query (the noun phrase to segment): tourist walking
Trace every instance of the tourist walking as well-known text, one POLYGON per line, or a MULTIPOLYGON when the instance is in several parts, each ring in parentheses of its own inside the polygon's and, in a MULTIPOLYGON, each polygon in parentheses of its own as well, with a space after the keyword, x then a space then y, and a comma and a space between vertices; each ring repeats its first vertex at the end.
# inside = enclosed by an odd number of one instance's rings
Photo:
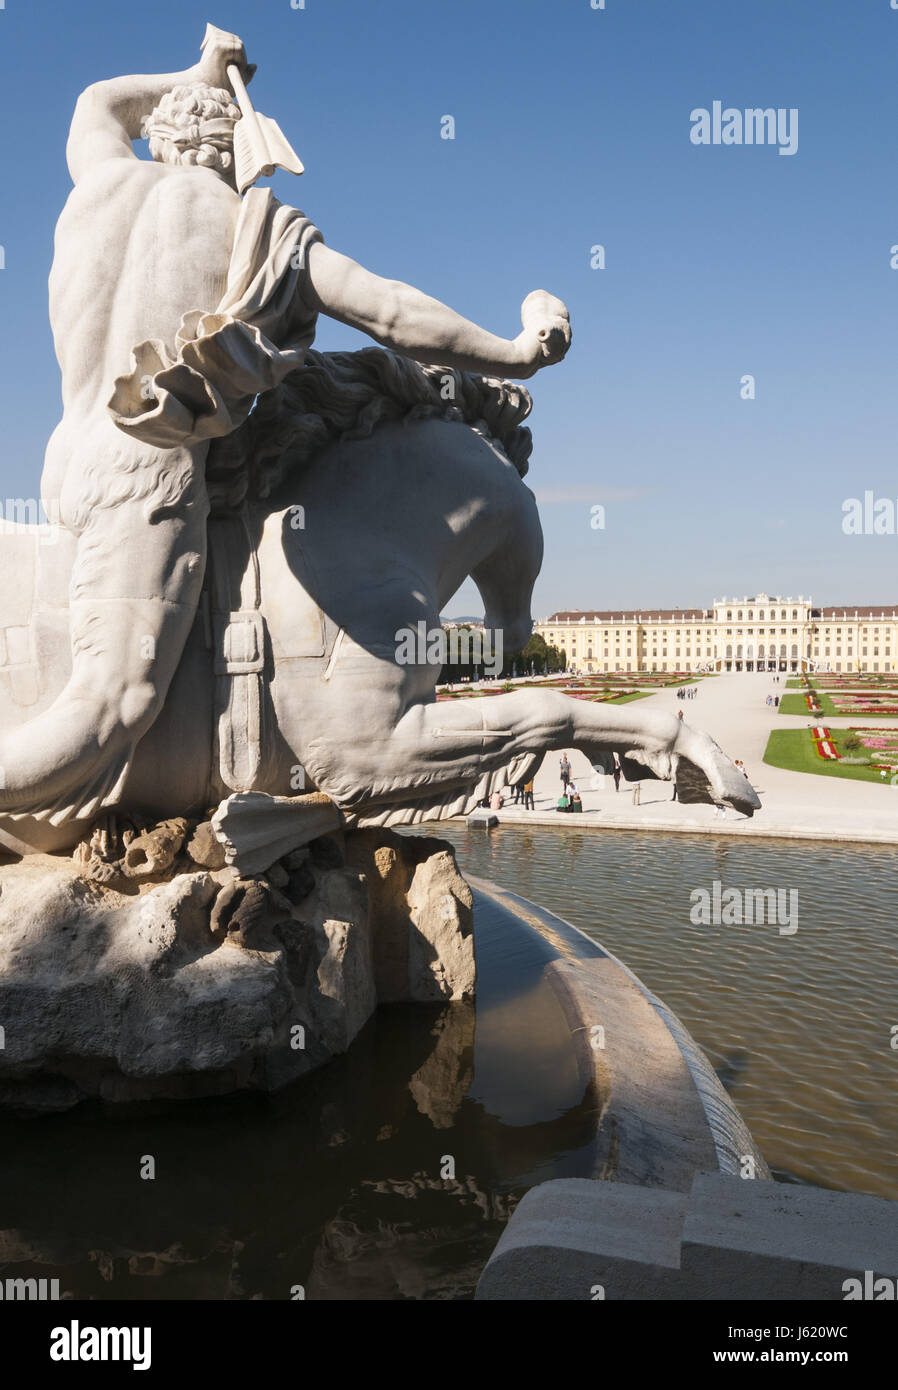
POLYGON ((619 793, 619 789, 622 771, 619 761, 615 757, 613 772, 612 774, 616 793, 619 793))
POLYGON ((532 778, 523 785, 524 801, 524 810, 535 810, 534 795, 534 779, 532 778))
POLYGON ((563 792, 566 793, 568 785, 571 779, 571 766, 565 752, 560 760, 560 776, 562 783, 563 792))

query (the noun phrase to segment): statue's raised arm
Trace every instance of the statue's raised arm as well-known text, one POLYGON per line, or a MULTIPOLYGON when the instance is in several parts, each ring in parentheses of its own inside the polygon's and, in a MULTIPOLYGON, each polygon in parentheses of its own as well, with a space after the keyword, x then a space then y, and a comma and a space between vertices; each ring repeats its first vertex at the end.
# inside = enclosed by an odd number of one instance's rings
POLYGON ((131 75, 100 81, 89 86, 78 99, 70 128, 65 157, 74 183, 99 164, 110 158, 137 158, 132 143, 145 135, 144 123, 164 96, 178 87, 202 84, 228 90, 227 67, 233 63, 238 67, 248 83, 256 69, 247 63, 243 42, 236 36, 209 26, 199 61, 182 71, 156 75, 131 75))

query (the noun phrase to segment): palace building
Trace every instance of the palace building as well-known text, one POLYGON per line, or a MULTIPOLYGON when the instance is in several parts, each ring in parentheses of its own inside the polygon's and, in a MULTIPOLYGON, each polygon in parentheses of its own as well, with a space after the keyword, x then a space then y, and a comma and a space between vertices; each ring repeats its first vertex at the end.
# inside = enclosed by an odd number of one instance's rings
POLYGON ((714 600, 709 609, 648 609, 624 611, 561 611, 534 625, 534 630, 549 644, 564 652, 570 668, 581 673, 708 670, 727 672, 827 670, 846 673, 898 671, 898 605, 816 607, 810 597, 788 598, 761 593, 753 597, 714 600))

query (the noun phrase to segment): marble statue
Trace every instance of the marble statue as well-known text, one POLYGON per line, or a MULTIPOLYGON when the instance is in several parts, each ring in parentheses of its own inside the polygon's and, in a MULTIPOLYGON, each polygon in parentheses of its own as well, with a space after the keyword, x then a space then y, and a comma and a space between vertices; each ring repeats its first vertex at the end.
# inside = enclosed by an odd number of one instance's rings
MULTIPOLYGON (((241 40, 209 25, 199 62, 186 71, 98 82, 77 103, 66 153, 74 185, 57 227, 49 309, 62 376, 64 411, 47 449, 41 493, 53 527, 12 529, 2 540, 4 666, 0 716, 0 835, 15 852, 72 847, 100 815, 135 807, 164 818, 223 803, 214 829, 238 865, 241 839, 264 859, 264 839, 305 841, 300 824, 369 825, 438 818, 470 809, 494 781, 529 777, 546 749, 575 745, 601 767, 613 752, 681 786, 681 795, 753 810, 758 798, 711 739, 665 714, 579 702, 547 689, 436 704, 437 665, 397 663, 395 633, 422 621, 438 630, 440 609, 468 574, 485 598, 487 626, 503 632, 506 651, 520 647, 530 632, 529 598, 542 556, 534 497, 521 481, 529 450, 528 393, 503 378, 522 379, 563 358, 570 344, 569 316, 562 302, 540 290, 523 301, 521 334, 502 340, 408 285, 382 278, 327 246, 309 218, 254 185, 260 128, 244 86, 253 74, 241 40), (320 312, 359 328, 383 346, 353 354, 317 354, 310 348, 320 312), (137 158, 132 141, 148 136, 151 160, 137 158), (242 154, 235 160, 235 131, 245 124, 242 154)), ((274 122, 284 167, 303 168, 274 122)))
POLYGON ((49 308, 62 379, 63 415, 48 444, 41 492, 50 523, 6 526, 0 540, 0 912, 0 1105, 63 1109, 88 1095, 120 1100, 277 1088, 346 1049, 380 1001, 465 1001, 475 992, 471 897, 446 843, 395 835, 389 827, 465 814, 498 785, 530 778, 548 749, 579 747, 601 769, 617 754, 627 775, 675 778, 681 799, 723 802, 749 813, 760 803, 748 782, 708 736, 666 713, 581 701, 547 688, 437 702, 440 661, 399 659, 400 632, 439 632, 442 607, 471 575, 507 652, 522 647, 531 631, 530 598, 543 556, 539 515, 527 486, 530 396, 518 382, 563 359, 572 339, 565 304, 542 290, 524 298, 519 335, 503 340, 405 283, 383 279, 326 245, 312 220, 255 185, 260 173, 303 168, 279 126, 253 109, 246 87, 254 74, 239 38, 209 25, 198 64, 182 72, 99 81, 79 97, 66 153, 74 185, 57 226, 49 308), (353 353, 317 353, 312 346, 319 313, 364 330, 378 345, 353 353), (151 159, 137 158, 132 142, 147 136, 151 159))

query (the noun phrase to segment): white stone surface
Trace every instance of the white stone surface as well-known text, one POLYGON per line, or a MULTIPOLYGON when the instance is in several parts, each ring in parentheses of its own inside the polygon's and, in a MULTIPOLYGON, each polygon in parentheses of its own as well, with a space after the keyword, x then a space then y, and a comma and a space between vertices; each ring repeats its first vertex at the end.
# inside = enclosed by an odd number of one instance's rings
MULTIPOLYGON (((527 393, 493 377, 527 377, 564 357, 571 339, 564 303, 541 289, 524 298, 518 337, 500 338, 410 286, 376 276, 330 248, 306 216, 253 186, 240 198, 234 174, 234 130, 256 119, 240 82, 241 118, 227 75, 252 76, 240 39, 210 26, 199 63, 182 71, 98 82, 79 98, 67 148, 74 186, 58 224, 49 304, 67 409, 48 446, 42 491, 59 545, 38 545, 38 534, 15 535, 0 547, 9 667, 0 701, 0 837, 12 849, 54 850, 77 842, 81 825, 109 808, 148 810, 158 819, 195 814, 234 792, 288 799, 297 789, 330 797, 346 826, 413 822, 470 810, 499 779, 531 772, 543 750, 567 741, 599 764, 616 749, 692 790, 750 810, 758 801, 711 741, 659 711, 601 708, 545 692, 435 705, 436 664, 397 660, 397 629, 438 629, 441 608, 468 573, 477 575, 491 629, 500 631, 506 650, 526 640, 542 542, 532 494, 525 488, 527 393), (316 316, 323 311, 360 328, 397 354, 310 355, 316 316), (146 133, 153 160, 137 159, 132 142, 146 133)), ((256 802, 256 827, 241 819, 241 845, 230 842, 230 861, 265 866, 281 849, 261 844, 271 812, 256 802)))
POLYGON ((342 867, 339 846, 312 845, 312 856, 291 855, 268 877, 240 879, 232 869, 190 871, 183 857, 154 876, 119 873, 103 884, 87 866, 36 854, 2 870, 0 905, 0 1012, 5 1034, 0 1056, 0 1103, 35 1109, 64 1108, 89 1095, 114 1100, 201 1095, 239 1089, 275 1089, 346 1050, 382 998, 394 1001, 463 999, 473 996, 475 976, 470 892, 458 873, 449 845, 373 831, 348 842, 351 864, 342 867), (383 961, 385 919, 375 918, 376 884, 369 899, 367 880, 379 880, 374 859, 388 855, 394 867, 391 928, 404 934, 405 970, 383 961), (297 1047, 295 1027, 305 1030, 297 1047))
MULTIPOLYGON (((250 184, 277 164, 300 173, 302 167, 276 123, 256 113, 244 87, 253 73, 240 38, 209 25, 198 62, 181 71, 96 82, 78 98, 66 154, 74 186, 57 224, 50 284, 50 316, 62 378, 64 414, 48 445, 40 494, 52 523, 75 538, 74 553, 39 564, 58 594, 68 586, 70 603, 56 602, 46 651, 39 631, 41 607, 27 536, 0 550, 0 573, 12 572, 13 550, 33 568, 4 594, 10 703, 0 724, 0 808, 56 825, 90 820, 110 806, 135 805, 134 752, 161 714, 194 625, 207 572, 208 471, 211 441, 225 441, 243 425, 259 397, 271 398, 287 375, 302 369, 321 311, 410 357, 453 369, 526 376, 564 357, 571 339, 567 311, 561 301, 541 290, 525 297, 517 338, 498 337, 409 285, 378 277, 326 245, 311 219, 250 184), (151 160, 139 159, 133 142, 147 137, 151 160)), ((220 768, 226 790, 280 792, 271 769, 261 674, 266 662, 265 617, 244 573, 211 575, 221 607, 203 613, 218 649, 207 656, 218 680, 220 768)), ((53 835, 21 826, 7 840, 52 850, 53 835)), ((345 611, 341 629, 354 635, 359 603, 345 611)), ((475 504, 458 497, 454 512, 463 517, 475 504)), ((245 559, 255 575, 255 553, 245 559)))
POLYGON ((571 1179, 550 1181, 532 1188, 515 1211, 478 1283, 477 1300, 625 1300, 844 1301, 849 1279, 864 1283, 864 1270, 873 1270, 893 1292, 898 1271, 898 1203, 875 1197, 710 1173, 697 1175, 688 1194, 622 1184, 571 1179))

